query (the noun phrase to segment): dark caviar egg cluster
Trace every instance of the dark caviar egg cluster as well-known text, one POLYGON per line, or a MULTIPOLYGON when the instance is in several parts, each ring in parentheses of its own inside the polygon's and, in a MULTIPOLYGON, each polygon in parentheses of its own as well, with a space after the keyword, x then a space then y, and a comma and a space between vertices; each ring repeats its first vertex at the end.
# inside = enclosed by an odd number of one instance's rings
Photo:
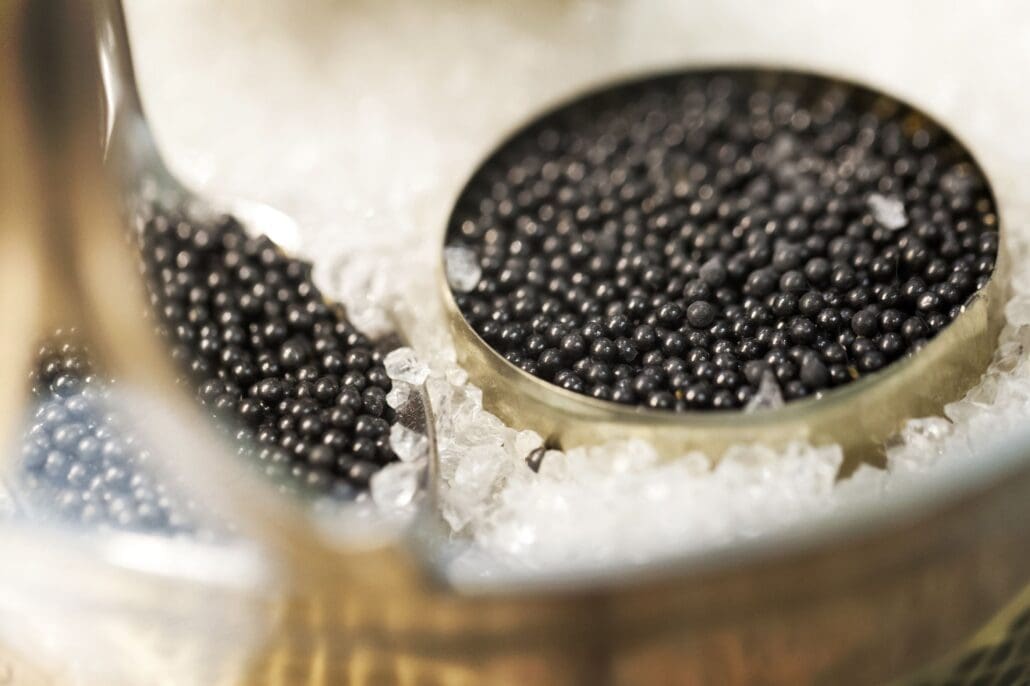
POLYGON ((140 239, 145 274, 160 335, 171 343, 171 355, 188 375, 200 401, 215 416, 239 425, 237 441, 255 446, 255 456, 272 476, 286 475, 316 492, 344 488, 365 490, 373 473, 396 458, 389 441, 394 412, 385 401, 392 384, 383 365, 383 353, 347 319, 342 305, 327 302, 312 281, 310 263, 287 256, 266 236, 249 236, 232 216, 203 223, 157 211, 143 218, 140 239))
POLYGON ((625 84, 584 97, 541 118, 511 137, 479 168, 458 199, 448 227, 445 256, 449 285, 462 315, 487 345, 527 372, 570 391, 629 405, 680 411, 746 408, 761 387, 773 382, 786 401, 817 394, 875 372, 918 349, 952 321, 993 274, 999 240, 994 202, 986 181, 966 150, 945 130, 907 106, 863 88, 813 76, 724 70, 662 77, 625 84))
MULTIPOLYGON (((371 476, 381 467, 397 458, 390 446, 390 430, 395 417, 385 398, 392 385, 383 365, 383 353, 347 320, 342 306, 326 302, 312 281, 309 263, 287 256, 265 236, 251 237, 233 217, 201 217, 149 207, 138 215, 138 236, 152 319, 182 373, 181 383, 192 390, 219 427, 230 433, 241 455, 254 460, 277 482, 311 493, 350 498, 367 489, 371 476)), ((30 489, 73 519, 139 529, 186 529, 188 513, 140 468, 149 454, 103 405, 109 386, 91 369, 87 353, 67 335, 42 344, 32 389, 38 408, 25 441, 23 462, 30 489)))

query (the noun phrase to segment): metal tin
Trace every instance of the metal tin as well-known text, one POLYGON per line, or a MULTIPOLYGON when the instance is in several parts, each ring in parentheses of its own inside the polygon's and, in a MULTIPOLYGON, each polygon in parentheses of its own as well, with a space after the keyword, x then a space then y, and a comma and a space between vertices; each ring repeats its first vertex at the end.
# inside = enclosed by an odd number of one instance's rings
MULTIPOLYGON (((791 441, 806 441, 816 445, 840 444, 845 454, 844 474, 862 463, 883 464, 883 442, 898 431, 909 418, 940 414, 944 405, 956 399, 973 386, 987 368, 1004 321, 1008 267, 1003 233, 995 271, 989 283, 972 298, 962 313, 915 354, 894 362, 880 371, 816 396, 788 403, 781 408, 750 413, 738 411, 671 412, 626 406, 574 393, 532 375, 507 361, 475 332, 458 309, 441 264, 439 280, 444 307, 460 363, 468 371, 471 381, 483 389, 484 406, 511 426, 538 431, 553 447, 566 448, 628 438, 647 439, 663 456, 672 457, 697 449, 716 459, 732 444, 760 443, 780 448, 791 441)), ((876 95, 872 108, 890 110, 906 103, 850 81, 789 70, 738 66, 686 68, 676 74, 716 75, 722 72, 753 71, 756 77, 827 80, 876 95)), ((920 112, 905 123, 914 130, 929 123, 959 141, 947 128, 920 112)))

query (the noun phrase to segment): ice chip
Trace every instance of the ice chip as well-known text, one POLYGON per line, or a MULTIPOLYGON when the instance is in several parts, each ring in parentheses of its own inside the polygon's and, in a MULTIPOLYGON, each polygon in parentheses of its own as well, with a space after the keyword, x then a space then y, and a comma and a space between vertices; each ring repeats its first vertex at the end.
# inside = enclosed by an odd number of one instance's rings
POLYGON ((386 401, 389 406, 394 409, 399 409, 406 403, 410 395, 412 389, 411 385, 403 381, 395 380, 390 391, 386 396, 386 401))
POLYGON ((1030 298, 1023 296, 1015 296, 1005 305, 1005 315, 1008 322, 1014 326, 1022 326, 1030 324, 1030 298))
POLYGON ((771 370, 766 370, 763 374, 758 388, 755 394, 745 408, 745 412, 749 413, 757 411, 775 409, 783 406, 784 403, 780 386, 771 370))
POLYGON ((543 446, 543 440, 539 434, 534 431, 528 430, 523 430, 516 433, 514 441, 514 447, 517 457, 524 458, 534 451, 543 446))
POLYGON ((389 464, 373 475, 370 481, 370 491, 373 502, 382 509, 396 509, 405 507, 411 503, 418 491, 424 465, 420 463, 399 462, 389 464))
POLYGON ((908 222, 904 204, 901 200, 891 197, 887 197, 878 193, 872 193, 866 201, 875 221, 889 230, 896 231, 906 226, 908 222))
POLYGON ((478 502, 487 497, 499 483, 509 465, 502 450, 497 446, 469 446, 455 445, 453 451, 457 464, 453 478, 454 484, 461 491, 461 495, 478 502))
POLYGON ((467 383, 468 379, 468 374, 460 367, 455 365, 448 368, 445 373, 445 380, 449 383, 456 386, 461 386, 467 383))
POLYGON ((428 451, 428 440, 426 436, 399 424, 392 425, 390 433, 390 443, 391 447, 400 459, 405 462, 413 462, 427 455, 428 451))
POLYGON ((466 293, 472 291, 480 280, 482 272, 476 255, 471 249, 461 246, 451 246, 444 249, 444 259, 446 276, 449 286, 454 290, 460 293, 466 293))
POLYGON ((418 357, 414 350, 409 347, 402 347, 389 352, 384 361, 385 368, 388 374, 392 379, 401 381, 416 386, 421 386, 429 376, 431 370, 418 357))

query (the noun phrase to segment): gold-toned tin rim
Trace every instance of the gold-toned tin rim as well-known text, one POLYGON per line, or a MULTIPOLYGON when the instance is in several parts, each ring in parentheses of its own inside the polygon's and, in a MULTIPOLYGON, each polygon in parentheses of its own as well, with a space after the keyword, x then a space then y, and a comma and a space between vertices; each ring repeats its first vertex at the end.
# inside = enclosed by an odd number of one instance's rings
MULTIPOLYGON (((475 166, 456 194, 443 229, 437 273, 445 310, 460 358, 464 350, 482 357, 511 386, 510 393, 521 395, 526 401, 588 420, 636 428, 757 431, 792 423, 802 424, 816 414, 827 414, 882 387, 886 382, 907 376, 916 384, 924 373, 933 373, 922 361, 940 357, 978 332, 976 319, 985 316, 992 352, 1000 329, 1007 286, 1008 259, 1002 227, 1002 211, 989 176, 969 145, 936 117, 907 100, 850 76, 836 76, 802 67, 743 63, 698 63, 670 69, 646 70, 595 81, 538 109, 503 136, 475 166), (782 407, 749 413, 739 410, 684 411, 678 412, 623 405, 570 391, 539 378, 511 363, 480 337, 457 307, 454 294, 447 282, 443 255, 455 207, 483 167, 512 139, 548 115, 605 90, 676 76, 729 74, 746 71, 759 78, 794 78, 835 84, 865 92, 876 101, 908 109, 921 120, 939 129, 961 148, 973 170, 985 180, 986 191, 993 204, 1000 238, 995 268, 989 281, 964 304, 962 313, 918 350, 875 372, 848 383, 807 398, 786 402, 782 407)), ((467 369, 475 382, 484 382, 479 370, 467 369)), ((982 374, 987 365, 983 364, 977 373, 982 374)))
POLYGON ((636 406, 623 405, 573 392, 539 378, 511 363, 479 336, 460 312, 444 279, 445 302, 448 315, 454 317, 454 323, 465 329, 464 335, 489 352, 494 361, 541 393, 556 395, 554 405, 580 405, 585 412, 606 421, 642 422, 657 428, 667 425, 705 427, 714 426, 740 428, 742 420, 755 425, 776 424, 802 418, 817 407, 823 408, 829 403, 844 403, 891 376, 902 374, 914 366, 920 353, 953 344, 948 340, 957 336, 952 327, 968 314, 968 309, 977 301, 982 300, 996 279, 993 275, 991 281, 975 294, 965 306, 962 314, 931 339, 919 350, 871 374, 865 375, 854 381, 806 398, 786 402, 779 408, 757 410, 752 413, 741 410, 681 411, 668 411, 636 406))

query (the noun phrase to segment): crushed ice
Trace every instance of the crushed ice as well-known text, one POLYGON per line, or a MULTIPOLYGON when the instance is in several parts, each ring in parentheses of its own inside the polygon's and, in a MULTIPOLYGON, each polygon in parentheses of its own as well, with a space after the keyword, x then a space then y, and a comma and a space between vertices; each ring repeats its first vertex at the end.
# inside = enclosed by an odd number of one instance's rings
MULTIPOLYGON (((437 504, 454 537, 471 543, 465 555, 452 560, 449 571, 457 581, 477 582, 485 561, 526 572, 623 562, 638 563, 663 555, 728 545, 834 510, 857 498, 886 495, 895 479, 931 470, 941 463, 975 456, 975 446, 992 433, 1017 428, 1030 414, 1030 260, 1017 261, 1013 297, 1007 307, 1008 322, 990 371, 973 391, 945 409, 945 417, 913 418, 887 447, 887 470, 862 466, 846 480, 835 481, 843 457, 838 446, 815 447, 797 442, 782 451, 756 445, 734 446, 717 462, 698 452, 662 461, 647 442, 629 441, 563 451, 546 449, 541 436, 509 427, 482 406, 482 394, 457 363, 439 304, 421 296, 433 286, 431 256, 424 256, 425 264, 399 285, 396 297, 401 318, 409 323, 406 332, 427 371, 426 385, 435 415, 439 451, 437 504), (526 462, 531 455, 539 471, 526 462)), ((748 411, 780 407, 784 400, 774 376, 764 376, 748 411)), ((397 353, 397 371, 417 368, 406 351, 397 353)), ((1030 252, 1017 241, 1009 241, 1018 254, 1030 252)), ((718 265, 710 265, 712 278, 718 278, 718 265)))
POLYGON ((407 401, 412 391, 412 385, 406 382, 398 380, 393 380, 392 386, 386 397, 386 401, 389 406, 394 409, 400 409, 407 401))
POLYGON ((894 231, 899 230, 907 225, 908 221, 904 204, 901 200, 876 193, 871 193, 867 199, 867 203, 874 220, 887 229, 894 231))
MULTIPOLYGON (((455 536, 475 542, 481 555, 536 569, 580 561, 602 564, 725 544, 833 509, 859 494, 884 493, 899 476, 937 469, 943 461, 973 458, 980 437, 1004 432, 1030 416, 1030 250, 1030 210, 1006 216, 1015 294, 1005 311, 1009 322, 990 374, 966 398, 948 406, 944 417, 913 419, 889 447, 887 471, 864 466, 840 484, 831 479, 840 455, 799 445, 778 453, 758 447, 737 449, 715 466, 700 453, 665 462, 656 460, 645 443, 626 443, 569 451, 546 450, 536 474, 525 464, 524 448, 535 443, 482 410, 480 394, 457 364, 437 300, 438 238, 452 199, 473 162, 496 142, 498 133, 543 105, 609 75, 693 59, 737 59, 738 42, 726 41, 724 32, 697 33, 694 41, 677 40, 699 19, 694 5, 625 3, 609 5, 587 1, 570 8, 561 2, 534 4, 540 23, 513 21, 503 2, 474 12, 478 30, 470 33, 467 7, 384 3, 362 5, 362 15, 339 11, 334 30, 319 25, 319 41, 264 41, 265 50, 225 50, 225 35, 280 37, 281 13, 270 7, 254 13, 240 34, 237 17, 208 3, 141 3, 132 16, 142 92, 172 166, 205 190, 270 202, 299 219, 303 253, 315 257, 316 275, 327 294, 343 301, 357 326, 381 330, 393 323, 399 302, 411 344, 425 359, 440 445, 440 501, 455 536), (195 48, 185 55, 174 37, 189 29, 195 48), (312 44, 319 48, 326 70, 310 70, 312 44), (391 26, 392 40, 386 43, 366 26, 391 26), (233 130, 211 125, 214 107, 233 130)), ((916 96, 960 130, 1009 198, 1029 197, 1030 100, 1009 64, 1030 61, 1030 41, 1007 41, 1003 51, 977 50, 1000 34, 1008 15, 982 13, 955 32, 957 14, 928 16, 919 6, 872 0, 851 16, 845 30, 852 36, 880 35, 883 50, 871 57, 862 40, 801 41, 793 16, 773 6, 730 0, 705 10, 715 22, 736 18, 753 54, 765 60, 819 64, 831 72, 889 76, 891 89, 916 96), (944 74, 940 59, 973 51, 988 61, 969 61, 944 74), (928 21, 938 30, 921 31, 913 53, 909 26, 928 21), (1004 107, 969 107, 969 103, 1003 103, 1004 107)), ((881 196, 867 199, 874 219, 889 228, 907 223, 902 201, 881 196)), ((377 501, 388 505, 409 499, 412 469, 378 482, 377 501)), ((475 288, 476 268, 466 254, 452 252, 447 276, 458 290, 475 288)), ((946 183, 968 183, 960 169, 946 183)), ((719 264, 704 271, 718 280, 719 264)))
POLYGON ((773 372, 767 369, 763 373, 757 391, 745 407, 744 411, 748 413, 763 410, 776 409, 783 406, 784 402, 780 386, 773 372))
POLYGON ((446 277, 449 285, 456 291, 460 293, 465 293, 473 290, 481 278, 482 273, 477 257, 471 249, 461 246, 451 246, 444 249, 444 257, 446 277))
POLYGON ((428 456, 429 449, 428 438, 423 434, 408 428, 397 422, 391 427, 390 442, 391 446, 402 462, 415 462, 428 456))
POLYGON ((393 350, 387 354, 384 360, 385 369, 391 378, 414 386, 421 386, 429 376, 430 370, 419 358, 414 350, 409 347, 402 347, 393 350))
POLYGON ((372 500, 380 507, 387 510, 403 508, 411 504, 419 490, 425 469, 425 460, 418 462, 396 462, 387 465, 374 474, 370 481, 370 491, 372 500))

